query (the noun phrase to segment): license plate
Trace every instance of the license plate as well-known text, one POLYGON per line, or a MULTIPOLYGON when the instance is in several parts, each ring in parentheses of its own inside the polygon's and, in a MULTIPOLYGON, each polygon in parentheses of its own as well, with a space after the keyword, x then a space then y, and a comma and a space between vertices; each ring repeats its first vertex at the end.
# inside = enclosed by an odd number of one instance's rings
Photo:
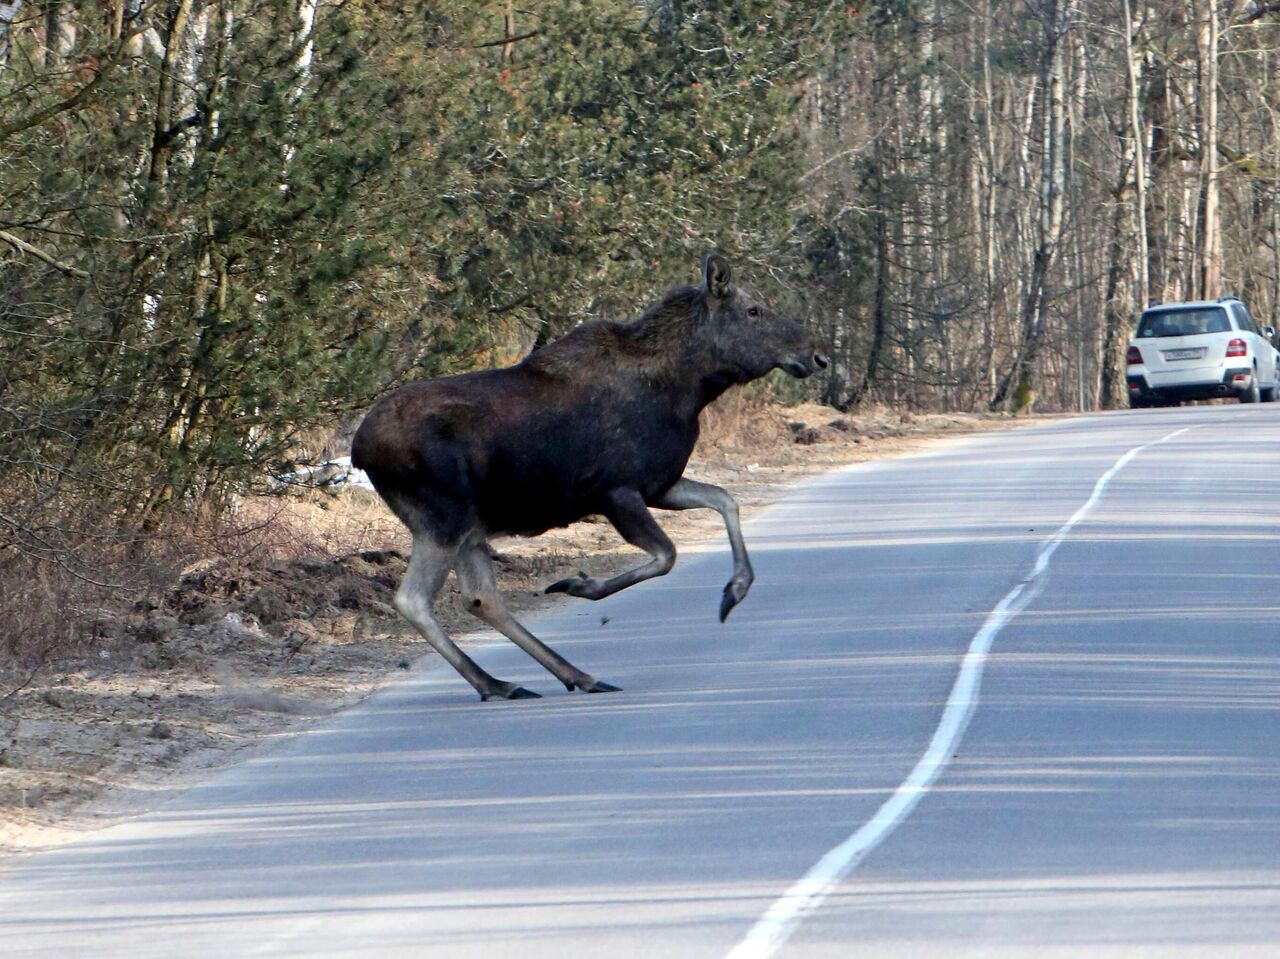
POLYGON ((1186 349, 1163 351, 1164 358, 1169 361, 1191 360, 1201 358, 1205 351, 1201 348, 1195 349, 1186 349))

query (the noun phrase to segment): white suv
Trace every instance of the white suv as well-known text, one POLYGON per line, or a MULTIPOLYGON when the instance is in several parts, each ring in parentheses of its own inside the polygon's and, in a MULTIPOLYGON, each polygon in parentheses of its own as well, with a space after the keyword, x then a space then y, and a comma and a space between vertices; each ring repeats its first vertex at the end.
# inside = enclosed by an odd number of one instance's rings
POLYGON ((1275 401, 1280 384, 1276 351, 1270 341, 1276 331, 1270 326, 1259 328, 1241 301, 1234 296, 1224 296, 1215 301, 1198 301, 1154 305, 1145 310, 1128 348, 1128 387, 1131 407, 1175 405, 1184 400, 1236 396, 1243 403, 1275 401))

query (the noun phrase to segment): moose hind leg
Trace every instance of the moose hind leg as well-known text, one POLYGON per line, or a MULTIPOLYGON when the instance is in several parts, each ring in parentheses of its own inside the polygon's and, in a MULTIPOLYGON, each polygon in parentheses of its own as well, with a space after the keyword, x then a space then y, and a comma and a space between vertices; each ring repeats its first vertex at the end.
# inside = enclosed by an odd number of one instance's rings
POLYGON ((576 689, 586 692, 605 692, 618 691, 619 687, 600 681, 574 666, 534 636, 517 621, 508 609, 496 584, 488 545, 482 540, 473 540, 464 544, 459 551, 456 571, 467 608, 471 613, 504 635, 560 680, 570 692, 576 689))
POLYGON ((509 699, 538 698, 538 694, 512 683, 497 680, 480 667, 452 640, 433 614, 432 604, 442 585, 456 556, 456 548, 441 547, 426 537, 415 536, 410 563, 394 601, 398 610, 455 670, 475 688, 484 702, 494 697, 509 699))
POLYGON ((546 588, 547 593, 564 592, 577 597, 598 600, 648 579, 664 575, 673 568, 676 556, 675 546, 653 517, 638 491, 624 488, 610 495, 610 507, 605 515, 627 542, 649 553, 652 558, 649 562, 605 580, 588 577, 585 573, 555 582, 546 588))
POLYGON ((720 513, 724 521, 732 552, 734 565, 733 574, 723 593, 719 618, 723 623, 731 610, 744 599, 754 580, 754 575, 741 531, 737 503, 728 492, 717 486, 682 478, 652 503, 655 507, 671 510, 682 510, 694 508, 710 508, 720 513))

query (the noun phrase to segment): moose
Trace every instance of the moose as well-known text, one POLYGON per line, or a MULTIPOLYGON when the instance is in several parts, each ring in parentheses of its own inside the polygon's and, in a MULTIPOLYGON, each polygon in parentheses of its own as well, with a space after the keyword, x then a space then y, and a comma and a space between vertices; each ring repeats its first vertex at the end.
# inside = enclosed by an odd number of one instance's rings
POLYGON ((537 692, 493 678, 458 647, 433 615, 433 602, 452 568, 469 611, 524 650, 572 691, 611 692, 619 689, 577 668, 525 629, 509 612, 495 583, 489 537, 511 535, 532 536, 602 514, 626 541, 648 553, 649 561, 605 580, 581 574, 550 584, 545 591, 596 600, 672 570, 677 550, 649 511, 711 508, 722 515, 732 550, 733 572, 720 604, 720 621, 746 596, 754 578, 740 527, 737 504, 725 489, 682 477, 697 440, 700 410, 732 386, 760 378, 777 367, 800 379, 829 365, 822 347, 800 323, 778 316, 731 280, 730 267, 721 254, 703 256, 701 284, 673 288, 639 318, 629 322, 589 321, 533 352, 515 366, 411 383, 382 398, 361 423, 353 439, 352 464, 366 472, 378 494, 412 533, 412 556, 394 601, 398 610, 478 692, 482 700, 538 698, 537 692))

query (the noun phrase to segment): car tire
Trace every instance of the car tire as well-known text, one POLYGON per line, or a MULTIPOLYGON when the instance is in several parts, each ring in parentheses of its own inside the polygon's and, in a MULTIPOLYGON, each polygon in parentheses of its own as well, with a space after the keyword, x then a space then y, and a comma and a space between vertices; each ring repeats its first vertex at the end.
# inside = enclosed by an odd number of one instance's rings
POLYGON ((1147 399, 1136 396, 1130 396, 1129 403, 1129 407, 1132 409, 1147 409, 1151 404, 1147 399))
POLYGON ((1251 379, 1250 385, 1245 389, 1239 392, 1238 396, 1240 403, 1260 403, 1261 395, 1256 373, 1251 379))
POLYGON ((1277 391, 1278 387, 1273 385, 1272 387, 1264 388, 1260 391, 1261 395, 1261 401, 1265 403, 1275 402, 1277 398, 1277 391))

